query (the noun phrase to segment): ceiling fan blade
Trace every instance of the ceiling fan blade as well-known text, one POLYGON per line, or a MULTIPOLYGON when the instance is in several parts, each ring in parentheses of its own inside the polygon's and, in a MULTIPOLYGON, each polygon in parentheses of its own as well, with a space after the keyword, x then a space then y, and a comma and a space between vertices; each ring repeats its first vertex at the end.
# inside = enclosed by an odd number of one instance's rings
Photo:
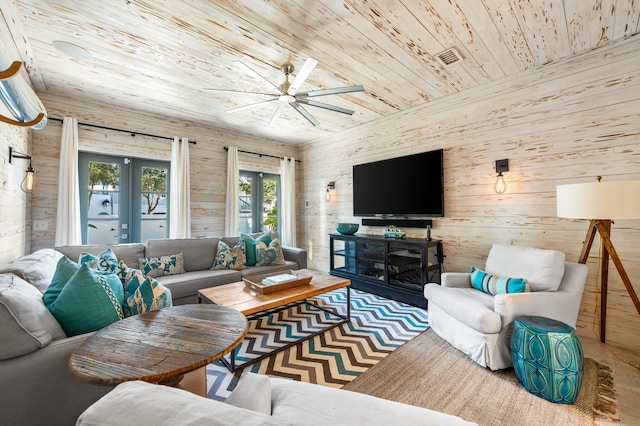
POLYGON ((269 122, 269 126, 273 126, 277 120, 281 112, 285 105, 285 104, 280 103, 278 106, 269 122))
POLYGON ((294 96, 299 88, 304 83, 315 67, 317 65, 318 61, 312 58, 308 58, 298 74, 289 88, 287 92, 290 96, 294 96))
POLYGON ((219 93, 240 94, 254 95, 267 96, 279 96, 275 94, 274 94, 259 92, 253 92, 234 90, 221 89, 207 88, 203 88, 203 90, 213 92, 219 93))
POLYGON ((256 78, 262 81, 271 87, 275 88, 278 94, 285 94, 279 87, 272 83, 264 77, 254 70, 242 62, 240 61, 233 61, 233 63, 239 66, 244 69, 251 74, 256 78))
POLYGON ((274 97, 274 98, 266 100, 251 104, 240 107, 227 110, 226 113, 231 113, 239 111, 263 104, 274 101, 278 99, 278 97, 274 97))
POLYGON ((297 102, 292 102, 288 104, 290 105, 295 109, 312 124, 315 126, 319 125, 319 122, 307 111, 297 102))
POLYGON ((322 108, 333 111, 345 114, 352 115, 355 111, 328 104, 306 99, 299 99, 298 102, 307 105, 315 107, 322 108))
POLYGON ((351 86, 335 88, 325 89, 302 93, 297 94, 295 98, 303 98, 321 96, 336 94, 355 92, 364 91, 364 87, 361 85, 354 85, 356 86, 351 86))

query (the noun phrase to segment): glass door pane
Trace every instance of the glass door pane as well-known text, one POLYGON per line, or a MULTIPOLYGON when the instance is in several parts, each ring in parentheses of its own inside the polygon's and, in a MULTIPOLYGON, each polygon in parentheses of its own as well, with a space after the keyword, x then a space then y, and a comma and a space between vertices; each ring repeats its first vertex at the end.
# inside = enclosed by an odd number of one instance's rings
POLYGON ((262 207, 263 205, 262 216, 263 231, 269 230, 274 231, 278 231, 278 191, 279 177, 277 176, 264 174, 262 181, 262 207))
POLYGON ((253 216, 253 206, 254 204, 252 199, 253 195, 254 174, 248 174, 243 172, 240 176, 239 183, 239 229, 241 233, 249 234, 255 231, 252 229, 253 222, 252 218, 253 216))
POLYGON ((168 184, 168 169, 164 167, 142 167, 135 169, 135 179, 139 181, 141 188, 140 229, 140 241, 144 242, 150 239, 157 239, 169 237, 167 196, 168 184))
POLYGON ((88 178, 85 190, 87 213, 86 244, 119 244, 119 228, 120 218, 119 214, 120 202, 120 191, 121 169, 120 164, 96 161, 88 161, 88 178))

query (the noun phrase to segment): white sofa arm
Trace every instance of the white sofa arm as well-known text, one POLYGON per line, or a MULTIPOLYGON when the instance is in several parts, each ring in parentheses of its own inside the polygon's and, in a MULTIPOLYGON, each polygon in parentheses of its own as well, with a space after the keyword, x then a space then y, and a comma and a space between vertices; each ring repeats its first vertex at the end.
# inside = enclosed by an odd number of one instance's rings
POLYGON ((441 275, 441 284, 443 287, 466 288, 471 288, 470 277, 470 273, 456 272, 448 272, 441 275))
POLYGON ((580 303, 580 299, 576 299, 576 294, 565 291, 558 291, 554 292, 534 292, 503 294, 496 295, 494 298, 494 311, 502 316, 503 326, 512 322, 520 316, 539 316, 553 319, 564 322, 572 327, 576 326, 577 314, 575 305, 580 303))

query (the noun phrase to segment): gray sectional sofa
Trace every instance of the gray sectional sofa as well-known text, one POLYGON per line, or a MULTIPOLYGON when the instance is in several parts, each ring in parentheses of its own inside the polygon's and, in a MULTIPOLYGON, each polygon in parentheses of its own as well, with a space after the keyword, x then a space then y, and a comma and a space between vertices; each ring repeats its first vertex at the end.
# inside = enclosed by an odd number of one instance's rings
MULTIPOLYGON (((137 267, 137 259, 143 257, 155 257, 183 253, 185 273, 158 277, 158 281, 171 290, 174 305, 196 303, 198 289, 239 281, 243 276, 294 269, 304 269, 307 265, 307 253, 303 249, 282 247, 285 260, 283 265, 255 266, 242 270, 211 270, 220 238, 232 247, 238 241, 238 237, 216 238, 168 239, 150 240, 143 244, 128 244, 109 246, 67 246, 41 250, 21 258, 9 264, 0 266, 0 339, 3 345, 12 340, 7 335, 21 333, 27 340, 27 349, 21 354, 0 356, 0 423, 8 425, 72 425, 85 409, 113 388, 93 385, 79 381, 69 373, 67 363, 72 351, 92 333, 69 337, 60 337, 58 328, 53 332, 41 329, 34 331, 42 321, 26 318, 31 322, 32 329, 23 326, 18 319, 24 312, 14 312, 29 297, 32 303, 41 303, 36 306, 41 315, 49 315, 40 296, 51 281, 57 261, 64 255, 77 262, 82 251, 98 255, 107 247, 111 248, 117 257, 131 267, 137 267), (35 287, 39 293, 32 292, 5 303, 16 290, 35 287), (13 324, 11 330, 6 324, 13 324)), ((45 319, 51 323, 52 316, 45 319)))

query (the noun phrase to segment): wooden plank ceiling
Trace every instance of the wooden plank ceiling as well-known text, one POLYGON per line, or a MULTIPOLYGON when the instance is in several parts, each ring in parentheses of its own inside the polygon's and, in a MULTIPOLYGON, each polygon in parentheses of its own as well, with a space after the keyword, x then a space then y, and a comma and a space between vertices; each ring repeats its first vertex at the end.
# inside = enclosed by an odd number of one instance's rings
POLYGON ((1 11, 36 89, 47 97, 68 98, 99 105, 113 105, 207 124, 294 143, 320 141, 328 135, 462 91, 599 47, 636 34, 639 30, 640 2, 631 0, 285 0, 188 0, 0 0, 1 11), (323 102, 355 110, 353 117, 313 107, 306 108, 321 123, 316 128, 289 106, 273 127, 267 125, 276 107, 275 102, 229 114, 224 111, 266 99, 250 95, 208 92, 204 87, 259 92, 269 91, 267 85, 233 62, 241 61, 277 85, 285 81, 279 65, 290 61, 298 71, 309 56, 320 62, 300 89, 304 91, 360 84, 365 86, 364 92, 315 98, 323 102), (67 41, 87 49, 93 56, 88 60, 73 59, 53 48, 53 41, 67 41), (453 47, 462 59, 446 67, 435 56, 453 47))

